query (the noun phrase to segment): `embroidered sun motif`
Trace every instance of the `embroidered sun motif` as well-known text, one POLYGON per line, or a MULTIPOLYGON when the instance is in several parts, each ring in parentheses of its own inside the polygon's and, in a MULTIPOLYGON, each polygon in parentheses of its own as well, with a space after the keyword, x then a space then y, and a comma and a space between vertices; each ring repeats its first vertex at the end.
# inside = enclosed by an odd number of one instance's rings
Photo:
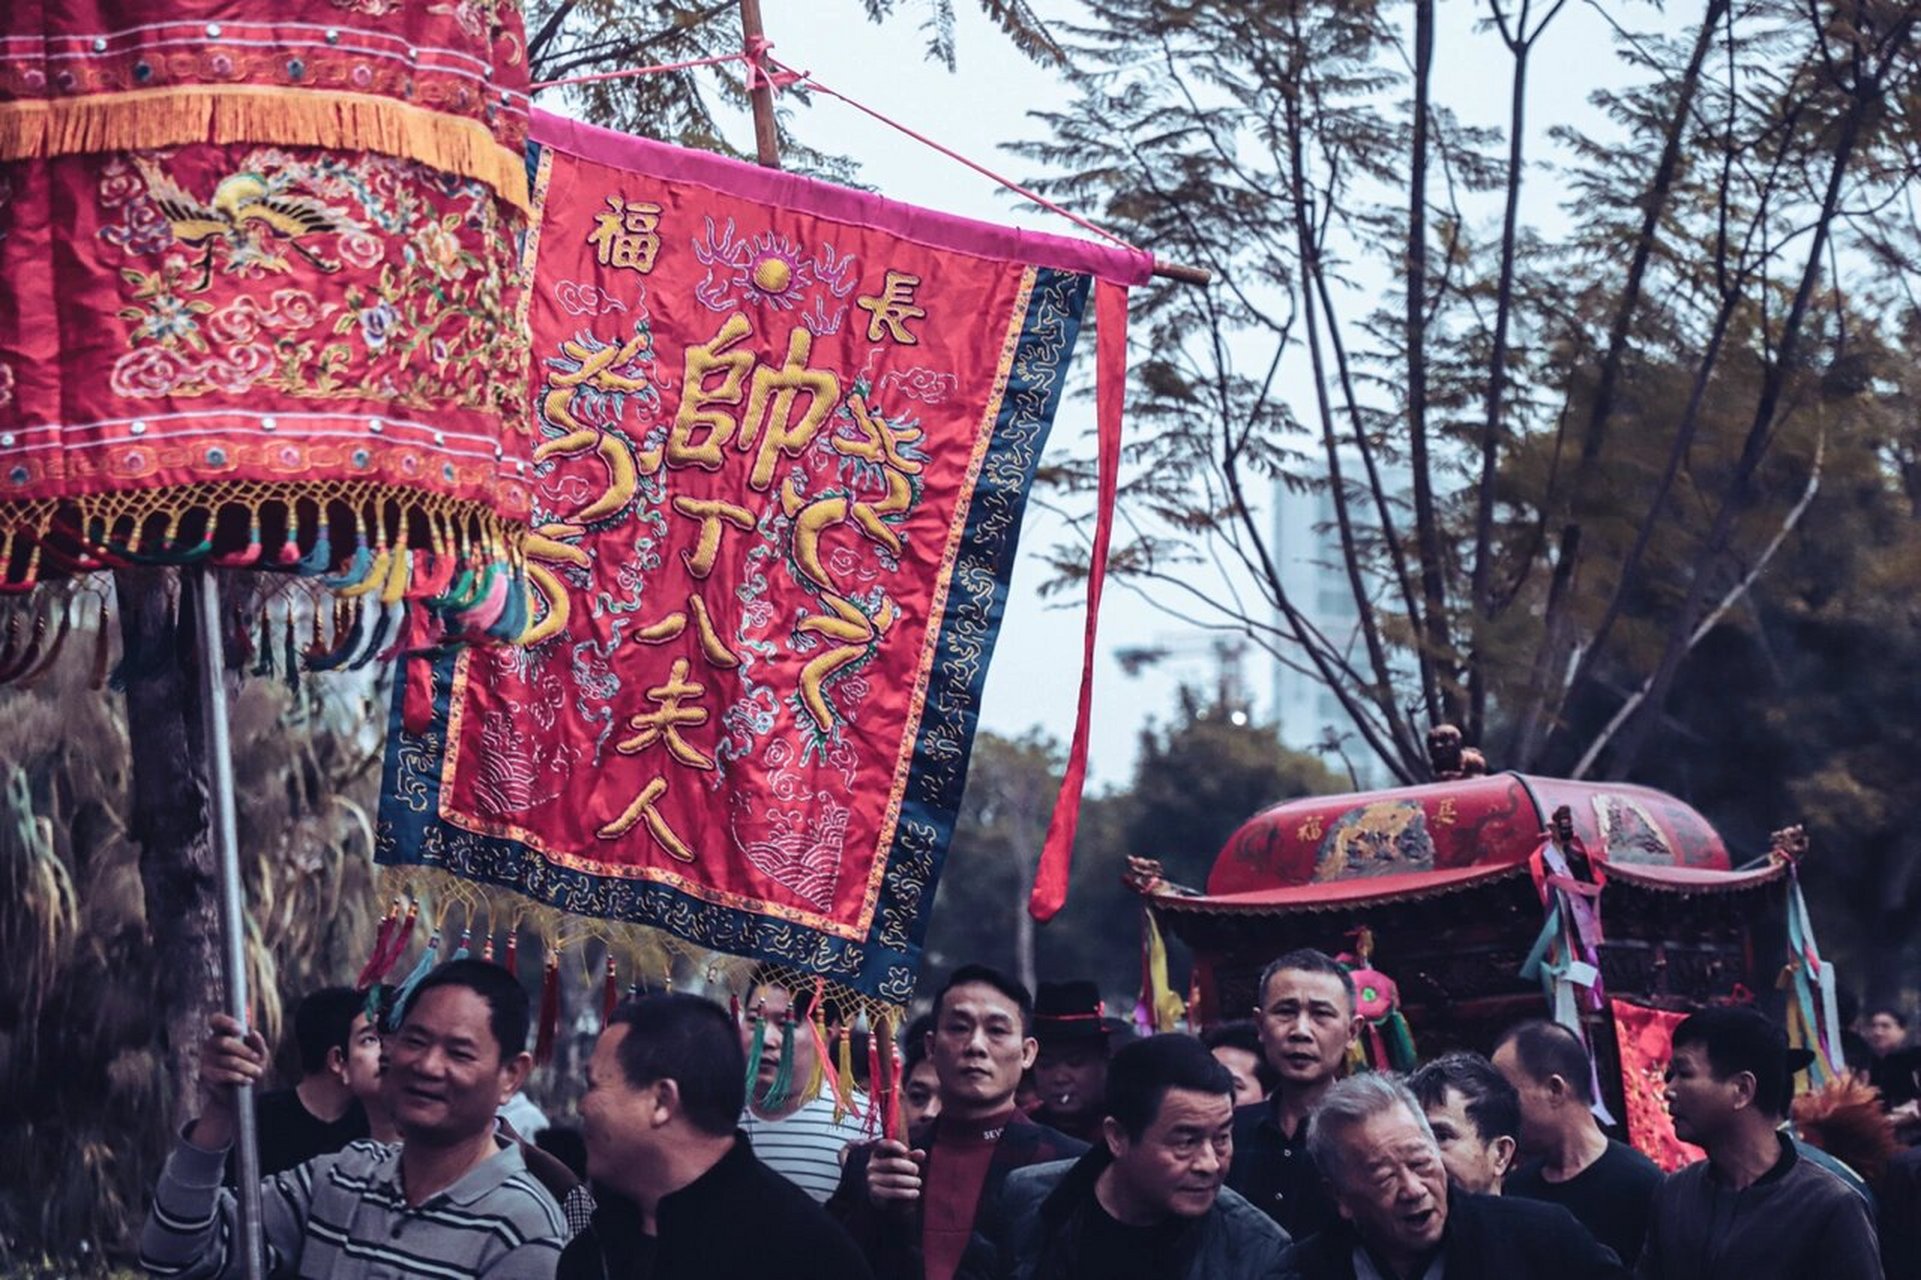
POLYGON ((751 300, 770 304, 781 310, 789 309, 799 304, 811 280, 810 265, 799 246, 769 231, 740 246, 747 251, 741 255, 742 275, 737 281, 751 300))

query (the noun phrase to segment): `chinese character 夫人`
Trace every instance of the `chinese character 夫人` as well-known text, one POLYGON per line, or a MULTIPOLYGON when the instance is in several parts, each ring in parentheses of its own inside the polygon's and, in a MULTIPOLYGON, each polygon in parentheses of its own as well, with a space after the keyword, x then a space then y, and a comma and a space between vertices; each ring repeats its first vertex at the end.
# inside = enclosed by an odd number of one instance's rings
POLYGON ((928 312, 914 304, 916 290, 921 282, 921 277, 888 269, 880 293, 856 297, 856 305, 870 313, 867 330, 868 341, 878 342, 886 338, 903 345, 918 345, 918 337, 906 328, 906 320, 924 318, 928 312))
POLYGON ((618 195, 605 197, 610 211, 595 215, 595 228, 586 238, 595 248, 597 260, 601 265, 630 270, 645 274, 651 271, 661 245, 658 229, 662 210, 657 204, 626 201, 618 195))

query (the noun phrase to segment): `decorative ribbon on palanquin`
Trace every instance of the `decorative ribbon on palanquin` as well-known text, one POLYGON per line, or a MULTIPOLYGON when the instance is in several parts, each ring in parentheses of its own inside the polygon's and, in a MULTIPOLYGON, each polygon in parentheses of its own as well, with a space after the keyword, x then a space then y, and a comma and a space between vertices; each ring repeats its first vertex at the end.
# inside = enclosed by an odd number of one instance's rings
POLYGON ((749 961, 875 1019, 911 996, 933 893, 952 830, 1027 493, 1058 401, 1090 283, 1146 279, 1150 257, 975 223, 793 176, 535 114, 537 220, 529 244, 535 450, 529 647, 410 662, 390 733, 377 856, 405 881, 426 884, 437 871, 513 894, 542 928, 589 928, 749 961))
POLYGON ((1822 959, 1798 875, 1799 862, 1809 846, 1804 829, 1794 826, 1774 834, 1770 857, 1787 867, 1786 912, 1789 954, 1778 984, 1787 994, 1786 1027, 1792 1048, 1809 1050, 1814 1056, 1804 1076, 1798 1077, 1802 1092, 1819 1089, 1845 1072, 1845 1057, 1840 1041, 1841 1024, 1834 967, 1822 959))
POLYGON ((1544 923, 1519 972, 1521 977, 1541 981, 1554 1021, 1570 1030, 1588 1050, 1594 1113, 1604 1124, 1616 1123, 1605 1103, 1586 1025, 1581 1015, 1583 1006, 1592 1011, 1606 1007, 1599 948, 1604 940, 1600 903, 1606 880, 1605 869, 1573 831, 1571 810, 1563 805, 1554 812, 1541 843, 1529 859, 1530 874, 1545 911, 1544 923))
POLYGON ((353 602, 316 666, 454 639, 512 640, 524 628, 527 602, 520 548, 530 504, 524 336, 517 274, 525 217, 526 60, 519 10, 485 0, 429 5, 318 1, 191 8, 145 0, 72 5, 14 4, 0 21, 0 309, 0 590, 27 590, 42 576, 145 563, 275 568, 306 577, 353 602))

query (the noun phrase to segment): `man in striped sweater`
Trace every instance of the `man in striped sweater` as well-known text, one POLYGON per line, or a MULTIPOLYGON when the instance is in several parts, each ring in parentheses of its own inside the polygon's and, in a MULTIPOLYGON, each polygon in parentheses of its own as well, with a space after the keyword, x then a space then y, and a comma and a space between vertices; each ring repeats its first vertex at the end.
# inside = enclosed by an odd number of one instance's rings
MULTIPOLYGON (((488 1278, 492 1280, 551 1280, 565 1236, 558 1205, 528 1170, 518 1145, 496 1137, 494 1112, 523 1081, 532 1063, 526 1050, 528 999, 511 974, 491 963, 466 958, 439 966, 418 988, 393 1038, 382 1091, 403 1139, 399 1146, 360 1141, 265 1180, 261 1195, 269 1276, 488 1278)), ((235 1196, 220 1186, 221 1171, 235 1131, 234 1085, 258 1081, 268 1061, 264 1041, 229 1018, 216 1015, 201 1060, 202 1107, 165 1165, 141 1240, 141 1264, 155 1277, 239 1277, 245 1260, 232 1246, 238 1227, 235 1196)))

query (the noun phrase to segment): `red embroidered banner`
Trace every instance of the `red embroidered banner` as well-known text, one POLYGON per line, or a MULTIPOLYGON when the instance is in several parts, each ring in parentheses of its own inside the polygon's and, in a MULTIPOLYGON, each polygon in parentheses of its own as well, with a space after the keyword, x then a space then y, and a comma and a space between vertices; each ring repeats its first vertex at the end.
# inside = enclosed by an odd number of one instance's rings
POLYGON ((1026 492, 1057 400, 1091 274, 1136 283, 1152 265, 1146 257, 961 221, 858 193, 535 115, 539 153, 529 318, 540 443, 535 451, 531 648, 511 655, 470 654, 413 677, 393 739, 380 847, 383 862, 443 867, 582 915, 651 926, 705 948, 780 962, 887 1001, 905 1000, 954 814, 1026 492))
POLYGON ((1685 1018, 1686 1013, 1658 1009, 1615 998, 1609 1001, 1616 1029, 1630 1142, 1668 1173, 1705 1157, 1703 1150, 1677 1138, 1665 1101, 1665 1075, 1671 1053, 1672 1030, 1685 1018))

